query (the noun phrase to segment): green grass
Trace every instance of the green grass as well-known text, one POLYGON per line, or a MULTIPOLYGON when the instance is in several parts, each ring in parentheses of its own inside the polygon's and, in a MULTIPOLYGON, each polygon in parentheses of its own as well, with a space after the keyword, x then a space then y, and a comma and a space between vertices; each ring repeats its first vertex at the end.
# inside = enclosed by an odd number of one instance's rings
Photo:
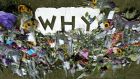
MULTIPOLYGON (((61 7, 70 7, 72 6, 76 7, 81 6, 85 6, 86 5, 85 2, 87 0, 15 0, 19 2, 18 3, 22 4, 23 3, 27 4, 32 6, 34 10, 39 7, 58 7, 56 8, 61 7)), ((113 0, 121 10, 123 10, 128 7, 133 7, 131 6, 135 7, 140 10, 140 6, 139 3, 140 5, 140 0, 113 0)), ((6 2, 11 0, 0 0, 1 3, 2 1, 2 4, 8 3, 6 2)))
POLYGON ((139 10, 140 10, 140 0, 113 0, 121 10, 124 10, 125 8, 134 7, 139 10))
MULTIPOLYGON (((101 78, 99 77, 99 73, 97 72, 92 73, 87 77, 82 79, 139 79, 140 77, 140 65, 138 65, 134 63, 132 64, 128 67, 127 67, 120 69, 119 69, 115 72, 113 72, 113 71, 109 69, 103 78, 101 78)), ((53 70, 53 72, 47 73, 46 78, 44 79, 76 79, 81 73, 82 72, 77 72, 75 76, 76 77, 72 77, 69 73, 68 77, 65 76, 64 70, 60 69, 57 69, 53 70)), ((0 72, 0 79, 29 79, 25 77, 26 78, 21 78, 13 74, 12 73, 10 70, 4 69, 4 72, 0 72)))

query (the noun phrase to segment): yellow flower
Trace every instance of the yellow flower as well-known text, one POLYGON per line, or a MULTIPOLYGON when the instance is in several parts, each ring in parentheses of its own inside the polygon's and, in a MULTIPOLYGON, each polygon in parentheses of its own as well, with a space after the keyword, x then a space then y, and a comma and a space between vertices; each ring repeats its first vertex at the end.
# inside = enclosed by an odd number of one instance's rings
POLYGON ((27 42, 27 46, 30 47, 36 46, 36 42, 28 41, 27 42))
POLYGON ((22 13, 25 12, 27 12, 27 7, 24 5, 19 5, 18 7, 18 11, 22 13))
POLYGON ((96 5, 97 1, 98 0, 92 0, 93 5, 96 5))
POLYGON ((24 23, 22 28, 24 29, 28 29, 28 24, 26 23, 24 23))
POLYGON ((30 30, 28 29, 32 26, 32 22, 30 21, 28 21, 24 23, 22 28, 25 30, 30 30))
POLYGON ((110 28, 110 24, 107 22, 104 23, 104 28, 106 29, 110 28))
POLYGON ((28 13, 32 15, 32 11, 31 8, 30 8, 25 5, 19 5, 18 8, 18 12, 23 13, 28 13))
POLYGON ((38 22, 35 20, 29 20, 24 23, 22 28, 25 30, 29 31, 30 30, 34 30, 37 26, 38 22))
POLYGON ((113 51, 116 56, 120 56, 124 55, 124 51, 123 53, 122 49, 115 47, 114 46, 113 51))

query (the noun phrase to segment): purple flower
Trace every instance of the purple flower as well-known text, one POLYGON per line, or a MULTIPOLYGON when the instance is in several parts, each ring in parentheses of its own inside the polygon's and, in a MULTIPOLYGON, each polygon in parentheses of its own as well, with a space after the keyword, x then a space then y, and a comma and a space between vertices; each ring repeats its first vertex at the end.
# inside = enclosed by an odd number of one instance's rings
POLYGON ((10 13, 5 13, 7 12, 0 11, 0 25, 4 26, 6 29, 9 29, 13 27, 15 23, 17 18, 14 14, 10 13))
POLYGON ((116 4, 112 1, 110 2, 109 3, 109 4, 111 8, 115 8, 116 6, 116 4))

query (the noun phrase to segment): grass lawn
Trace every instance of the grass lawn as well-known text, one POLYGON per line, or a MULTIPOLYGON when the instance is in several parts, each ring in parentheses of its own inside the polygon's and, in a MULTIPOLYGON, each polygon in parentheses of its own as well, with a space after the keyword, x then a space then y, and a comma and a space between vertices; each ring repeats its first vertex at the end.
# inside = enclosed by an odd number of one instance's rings
MULTIPOLYGON (((99 74, 96 72, 92 73, 87 77, 82 79, 139 79, 140 77, 140 65, 138 65, 134 63, 132 64, 128 67, 126 67, 123 69, 124 68, 120 69, 119 69, 115 72, 111 71, 113 70, 108 70, 104 77, 103 78, 99 78, 99 74)), ((69 77, 65 77, 64 71, 60 69, 55 69, 54 71, 47 74, 45 78, 46 79, 76 79, 81 73, 82 72, 77 72, 75 75, 75 77, 73 77, 70 75, 67 76, 69 77)), ((4 72, 0 72, 0 79, 30 79, 28 78, 27 77, 21 78, 13 74, 12 73, 12 72, 6 69, 4 69, 4 72)))
POLYGON ((117 5, 119 8, 123 10, 124 9, 130 7, 134 7, 139 10, 140 10, 140 0, 113 0, 117 5))

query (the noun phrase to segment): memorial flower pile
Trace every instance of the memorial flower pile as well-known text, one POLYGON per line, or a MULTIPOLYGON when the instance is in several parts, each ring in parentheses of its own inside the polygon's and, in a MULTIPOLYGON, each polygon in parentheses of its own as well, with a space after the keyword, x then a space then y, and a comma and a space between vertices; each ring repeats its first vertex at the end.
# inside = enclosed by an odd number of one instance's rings
MULTIPOLYGON (((139 27, 140 27, 140 23, 136 21, 126 21, 119 13, 115 13, 113 18, 111 19, 106 19, 107 15, 104 16, 104 19, 100 20, 103 22, 100 22, 98 27, 90 32, 84 33, 86 32, 82 29, 76 29, 68 32, 60 31, 57 32, 52 35, 53 34, 44 35, 37 30, 38 22, 33 16, 33 12, 31 8, 25 5, 19 5, 18 8, 19 13, 20 14, 16 15, 2 11, 0 11, 0 29, 6 29, 4 30, 0 30, 0 58, 1 62, 0 62, 2 66, 9 67, 12 71, 12 72, 17 74, 19 76, 28 76, 32 78, 33 79, 37 79, 42 78, 46 75, 42 73, 47 73, 50 71, 54 72, 53 71, 54 68, 58 68, 63 69, 65 70, 66 78, 69 71, 73 76, 76 72, 80 71, 86 74, 94 72, 99 71, 101 77, 103 77, 106 71, 110 69, 114 70, 114 71, 118 68, 120 68, 129 64, 134 61, 138 63, 139 65, 140 59, 140 35, 139 37, 140 32, 139 27), (16 23, 19 22, 21 23, 16 23), (103 26, 104 28, 101 27, 103 26)), ((110 7, 114 9, 116 5, 112 2, 110 2, 110 7)), ((77 79, 79 79, 86 75, 81 74, 77 79)), ((97 0, 93 0, 94 7, 97 2, 97 0)), ((89 20, 93 20, 90 17, 89 20)), ((94 17, 94 19, 96 18, 98 17, 94 17)))

